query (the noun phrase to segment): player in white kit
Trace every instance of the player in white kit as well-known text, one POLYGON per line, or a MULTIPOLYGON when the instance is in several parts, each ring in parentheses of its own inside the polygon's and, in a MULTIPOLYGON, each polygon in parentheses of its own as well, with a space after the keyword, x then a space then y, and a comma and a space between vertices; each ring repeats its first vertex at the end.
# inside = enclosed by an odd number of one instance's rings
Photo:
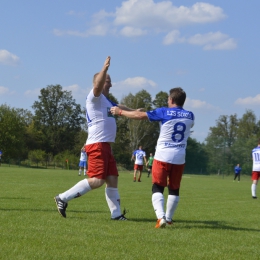
POLYGON ((253 199, 257 199, 256 192, 258 181, 260 177, 260 138, 258 141, 258 146, 253 149, 252 152, 253 167, 252 168, 252 178, 253 184, 252 182, 251 189, 252 197, 253 199))
POLYGON ((78 175, 81 176, 82 169, 83 171, 84 169, 84 174, 86 177, 87 161, 87 155, 85 149, 85 145, 83 145, 83 147, 81 149, 80 157, 80 161, 78 167, 79 165, 79 171, 78 175))
MULTIPOLYGON (((118 173, 115 160, 112 154, 110 143, 115 142, 116 132, 116 124, 114 116, 110 113, 110 107, 117 105, 108 99, 109 91, 112 86, 110 75, 106 73, 110 65, 110 57, 107 57, 102 70, 94 75, 93 82, 93 88, 88 95, 86 101, 86 115, 88 126, 88 138, 85 147, 88 158, 88 176, 90 177, 79 182, 70 189, 54 197, 58 211, 63 217, 66 217, 66 209, 68 205, 68 201, 81 196, 92 190, 101 187, 105 182, 106 184, 105 194, 107 203, 111 213, 111 220, 127 220, 123 214, 121 214, 120 203, 120 197, 118 191, 118 173)), ((131 110, 131 109, 119 104, 120 110, 131 110)))
POLYGON ((145 160, 145 164, 147 163, 146 156, 146 155, 145 151, 142 150, 142 146, 139 146, 139 149, 138 149, 133 152, 131 160, 135 160, 134 165, 134 177, 133 181, 136 182, 136 175, 137 171, 139 171, 138 180, 138 182, 141 182, 141 178, 143 169, 143 164, 145 160))
POLYGON ((194 114, 191 112, 183 109, 183 106, 186 99, 186 94, 182 88, 174 88, 170 90, 168 101, 168 107, 158 108, 152 111, 145 112, 133 111, 123 111, 116 107, 112 107, 111 111, 113 115, 122 115, 132 119, 143 120, 148 119, 151 121, 159 121, 160 125, 160 134, 158 140, 152 168, 152 202, 157 218, 156 228, 161 228, 166 226, 166 223, 172 224, 172 219, 179 201, 179 192, 182 175, 184 170, 187 140, 190 134, 190 130, 194 123, 194 114), (164 198, 163 194, 165 186, 168 186, 168 195, 166 207, 166 214, 164 210, 164 198))

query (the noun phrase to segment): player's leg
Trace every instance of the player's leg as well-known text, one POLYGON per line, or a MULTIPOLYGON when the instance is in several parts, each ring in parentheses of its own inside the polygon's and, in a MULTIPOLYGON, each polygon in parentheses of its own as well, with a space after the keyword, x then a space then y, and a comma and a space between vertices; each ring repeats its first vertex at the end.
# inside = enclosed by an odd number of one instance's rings
POLYGON ((107 170, 108 171, 106 179, 106 185, 105 194, 107 203, 111 213, 111 219, 114 220, 127 220, 124 215, 126 213, 121 214, 120 201, 120 196, 118 190, 118 173, 116 165, 116 162, 112 154, 110 154, 109 162, 107 170))
POLYGON ((139 171, 138 182, 141 182, 141 178, 142 174, 143 165, 139 165, 139 171))
POLYGON ((105 183, 104 172, 104 164, 102 154, 102 149, 100 149, 100 143, 96 143, 98 144, 94 144, 86 146, 86 150, 88 150, 89 158, 91 159, 92 157, 91 163, 89 166, 89 179, 85 179, 79 182, 71 188, 68 190, 58 195, 53 199, 55 200, 59 213, 64 217, 66 217, 66 209, 69 201, 75 198, 77 198, 85 194, 93 189, 95 189, 101 186, 105 183))
POLYGON ((136 175, 138 167, 138 165, 134 164, 134 174, 133 181, 136 182, 136 175))
POLYGON ((172 221, 173 217, 178 205, 180 197, 179 196, 180 183, 181 183, 182 176, 184 169, 184 164, 182 165, 171 165, 171 170, 169 175, 168 184, 168 190, 169 192, 167 200, 166 213, 166 220, 168 224, 172 224, 172 221))
POLYGON ((256 192, 258 181, 258 180, 260 176, 260 172, 253 171, 252 174, 252 182, 253 180, 251 187, 252 198, 255 199, 257 199, 256 192))
POLYGON ((82 162, 80 160, 78 167, 79 165, 79 170, 78 175, 81 176, 82 168, 82 162))
POLYGON ((167 174, 168 176, 167 168, 167 164, 156 160, 154 160, 154 162, 152 171, 152 184, 153 182, 152 189, 152 203, 157 219, 156 228, 161 228, 166 226, 166 221, 164 207, 164 197, 163 195, 164 189, 167 185, 167 174))
POLYGON ((148 177, 149 177, 151 169, 150 170, 150 166, 148 166, 148 170, 147 168, 148 172, 147 178, 148 177))
POLYGON ((83 164, 84 172, 84 176, 86 176, 86 168, 87 162, 85 160, 83 164))

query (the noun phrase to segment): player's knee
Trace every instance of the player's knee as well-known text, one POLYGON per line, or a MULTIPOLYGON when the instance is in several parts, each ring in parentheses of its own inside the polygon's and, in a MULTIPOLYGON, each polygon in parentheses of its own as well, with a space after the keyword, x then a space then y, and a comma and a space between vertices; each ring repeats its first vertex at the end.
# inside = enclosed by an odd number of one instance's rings
POLYGON ((179 189, 172 189, 168 188, 169 192, 169 195, 172 195, 179 196, 179 189))
POLYGON ((156 193, 159 192, 163 194, 164 190, 164 187, 154 183, 152 187, 152 193, 156 193))

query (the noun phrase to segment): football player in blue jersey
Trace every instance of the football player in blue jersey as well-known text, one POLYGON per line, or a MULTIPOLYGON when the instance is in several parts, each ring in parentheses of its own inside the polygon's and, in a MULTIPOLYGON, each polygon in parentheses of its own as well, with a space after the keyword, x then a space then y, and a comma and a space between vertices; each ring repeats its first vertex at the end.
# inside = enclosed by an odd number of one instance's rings
POLYGON ((167 223, 172 225, 172 219, 179 201, 179 190, 185 163, 187 140, 190 135, 190 130, 194 123, 194 114, 190 111, 188 111, 183 108, 186 98, 186 92, 181 88, 174 88, 169 91, 168 103, 168 107, 163 107, 150 111, 145 112, 137 111, 124 111, 117 107, 112 107, 110 112, 114 115, 118 115, 125 116, 132 119, 141 120, 158 121, 160 125, 160 133, 157 142, 156 150, 153 163, 152 172, 152 203, 157 219, 156 228, 161 228, 165 227, 167 223), (163 193, 165 187, 168 187, 168 196, 166 206, 166 213, 164 209, 164 198, 163 193))
POLYGON ((132 181, 136 182, 136 177, 137 171, 139 171, 138 180, 138 182, 141 182, 141 177, 143 169, 143 162, 144 160, 146 164, 147 163, 145 150, 144 152, 142 149, 142 146, 139 146, 139 149, 134 151, 132 155, 132 156, 131 160, 135 160, 134 165, 134 180, 132 181))

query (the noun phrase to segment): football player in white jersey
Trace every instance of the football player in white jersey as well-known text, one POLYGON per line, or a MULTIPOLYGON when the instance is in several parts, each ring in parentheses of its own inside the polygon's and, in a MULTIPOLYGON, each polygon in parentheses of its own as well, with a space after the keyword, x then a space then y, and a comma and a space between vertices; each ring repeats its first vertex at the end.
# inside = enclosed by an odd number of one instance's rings
POLYGON ((143 162, 144 160, 146 164, 147 163, 145 150, 144 152, 142 149, 142 146, 139 146, 139 148, 133 152, 131 160, 135 160, 134 165, 134 177, 133 181, 136 182, 136 176, 137 170, 139 171, 138 180, 138 182, 141 182, 141 178, 143 167, 143 162))
MULTIPOLYGON (((124 215, 125 213, 121 214, 120 203, 120 198, 118 190, 118 173, 115 160, 112 153, 110 143, 115 142, 116 132, 116 122, 114 116, 110 113, 110 108, 116 104, 108 99, 109 91, 112 86, 110 75, 106 73, 110 65, 110 57, 108 56, 105 61, 103 67, 100 72, 95 74, 93 78, 93 88, 88 95, 86 101, 86 115, 88 126, 88 138, 85 147, 88 158, 88 176, 90 177, 79 182, 70 189, 54 197, 58 211, 62 217, 66 217, 66 209, 68 205, 68 201, 81 196, 92 190, 100 187, 106 182, 105 194, 107 203, 111 213, 111 220, 127 220, 124 215)), ((119 104, 120 111, 125 110, 133 110, 123 105, 119 104)))
POLYGON ((179 201, 179 192, 182 175, 184 170, 187 140, 190 134, 190 130, 194 123, 194 114, 190 111, 184 110, 183 106, 186 99, 186 94, 182 88, 174 88, 169 91, 168 103, 168 107, 158 108, 154 110, 146 112, 136 111, 124 111, 117 107, 112 107, 110 112, 114 115, 121 115, 132 119, 143 120, 148 119, 151 121, 159 121, 160 125, 160 134, 158 140, 152 168, 152 202, 157 218, 156 228, 160 228, 165 227, 167 223, 172 225, 172 219, 179 201), (166 213, 164 209, 164 198, 163 194, 165 186, 168 186, 168 196, 166 206, 166 213))
POLYGON ((253 149, 252 152, 253 167, 252 168, 252 180, 253 182, 251 186, 252 197, 253 199, 257 199, 256 192, 256 190, 259 178, 260 178, 260 138, 258 141, 258 146, 253 149))
POLYGON ((86 176, 87 160, 87 155, 85 149, 85 143, 81 149, 80 158, 79 167, 79 171, 78 175, 81 176, 81 173, 83 169, 84 171, 84 175, 86 176))

